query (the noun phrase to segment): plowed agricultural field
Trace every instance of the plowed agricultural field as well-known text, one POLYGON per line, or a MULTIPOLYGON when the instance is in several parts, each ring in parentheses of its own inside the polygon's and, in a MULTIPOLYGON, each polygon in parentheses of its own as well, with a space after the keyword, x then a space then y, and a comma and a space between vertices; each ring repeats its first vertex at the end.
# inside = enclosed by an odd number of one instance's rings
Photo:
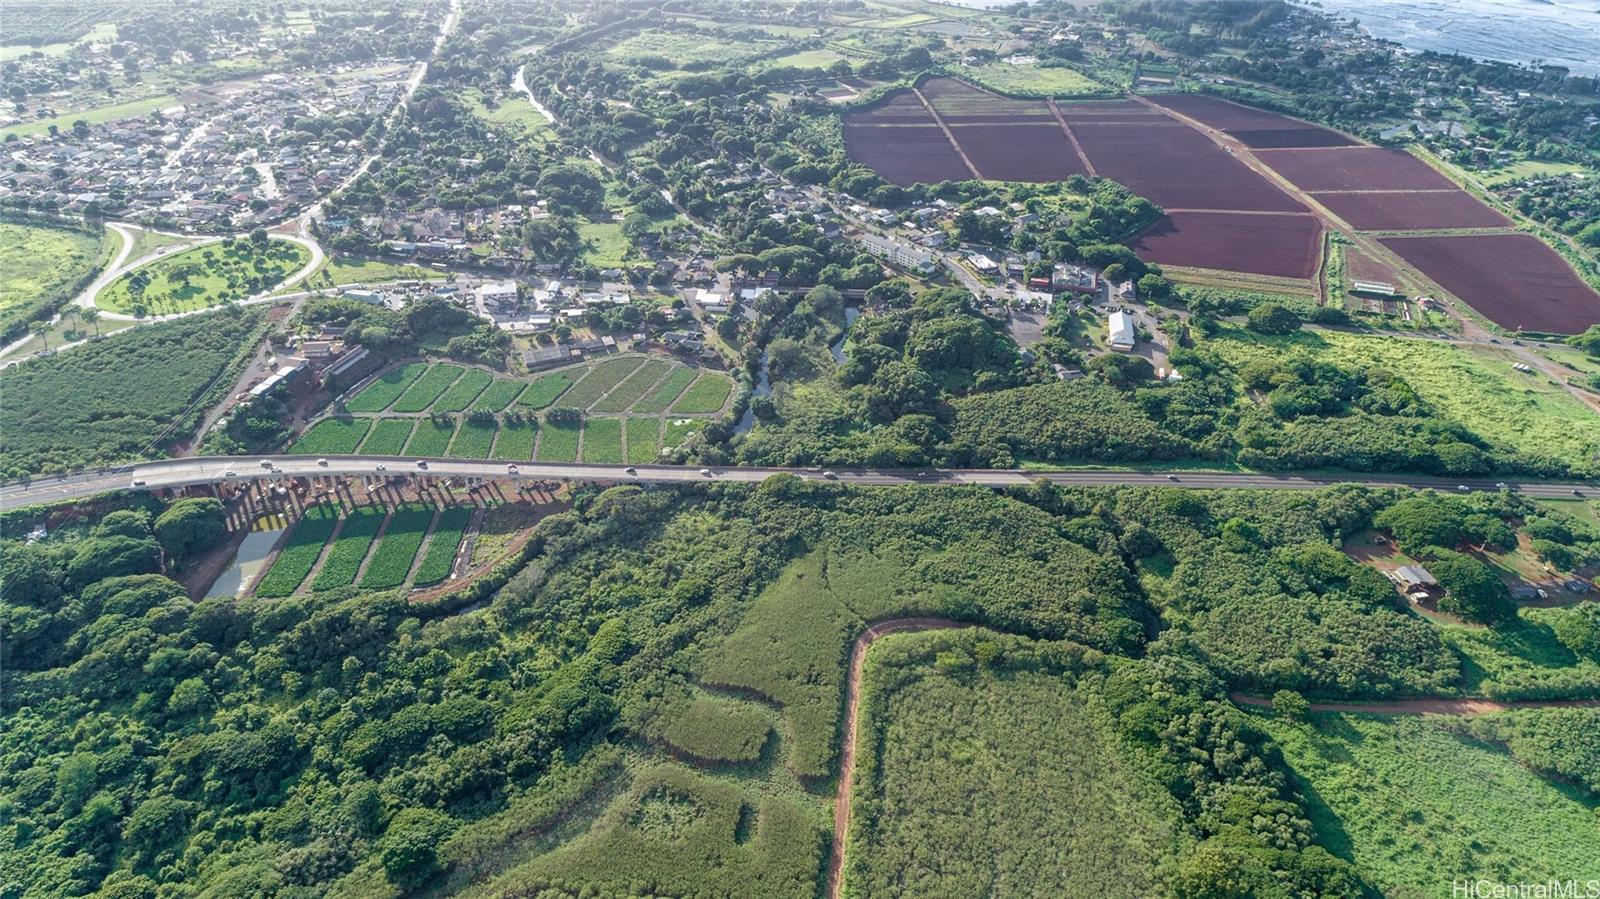
POLYGON ((1271 276, 1310 279, 1316 274, 1322 228, 1317 218, 1306 214, 1241 214, 1198 212, 1178 212, 1168 215, 1129 245, 1145 261, 1167 265, 1211 269, 1271 276))
POLYGON ((1446 229, 1450 228, 1505 227, 1511 224, 1510 220, 1465 191, 1357 192, 1314 194, 1315 199, 1356 229, 1369 231, 1446 229))
POLYGON ((1042 124, 1007 124, 951 125, 952 133, 983 176, 992 180, 1035 182, 1064 180, 1076 174, 1086 174, 1085 167, 1053 118, 1044 120, 1042 124))
POLYGON ((848 121, 844 128, 845 146, 850 157, 864 164, 892 183, 906 187, 916 183, 969 180, 972 175, 942 132, 924 112, 925 126, 857 124, 848 121))
POLYGON ((1313 147, 1343 146, 1354 144, 1354 140, 1335 131, 1268 111, 1244 106, 1219 98, 1196 94, 1151 95, 1152 101, 1163 107, 1196 120, 1209 127, 1224 131, 1252 148, 1313 147))
POLYGON ((1295 200, 1222 149, 1205 135, 1175 120, 1165 119, 1147 124, 1099 124, 1090 119, 1068 117, 1069 125, 1099 174, 1117 181, 1139 194, 1168 209, 1186 209, 1297 212, 1305 211, 1295 200))
POLYGON ((1600 295, 1580 278, 1556 252, 1535 237, 1524 234, 1392 237, 1380 241, 1438 284, 1502 327, 1563 334, 1576 333, 1600 321, 1600 295))
POLYGON ((1404 151, 1377 147, 1346 147, 1313 149, 1265 149, 1258 152, 1260 159, 1299 188, 1311 192, 1365 190, 1417 190, 1450 189, 1456 186, 1441 174, 1404 151))
POLYGON ((951 78, 934 78, 922 83, 920 90, 939 115, 949 125, 977 122, 1038 120, 1045 123, 1053 118, 1048 106, 1041 100, 1021 100, 1005 97, 951 78))

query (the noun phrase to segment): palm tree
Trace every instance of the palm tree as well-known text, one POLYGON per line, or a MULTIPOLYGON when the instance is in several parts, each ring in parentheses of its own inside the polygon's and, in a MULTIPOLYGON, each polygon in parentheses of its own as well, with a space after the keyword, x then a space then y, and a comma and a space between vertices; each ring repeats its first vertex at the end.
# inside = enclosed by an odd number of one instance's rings
POLYGON ((80 318, 86 323, 91 324, 94 328, 95 335, 99 337, 98 325, 98 321, 101 317, 100 311, 96 308, 83 308, 79 313, 80 318))
POLYGON ((30 331, 41 340, 44 349, 48 349, 48 335, 52 326, 50 322, 42 321, 34 321, 29 324, 30 331))
POLYGON ((68 329, 67 325, 69 321, 78 317, 80 308, 74 305, 69 305, 60 313, 60 321, 64 334, 68 329))

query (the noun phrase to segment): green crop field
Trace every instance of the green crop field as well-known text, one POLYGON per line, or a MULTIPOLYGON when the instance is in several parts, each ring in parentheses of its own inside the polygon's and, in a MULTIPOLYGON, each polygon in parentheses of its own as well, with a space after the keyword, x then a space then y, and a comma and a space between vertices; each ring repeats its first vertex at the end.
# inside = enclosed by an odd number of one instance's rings
POLYGON ((674 449, 680 446, 693 435, 703 429, 706 423, 705 419, 668 419, 664 426, 663 448, 674 449))
POLYGON ((1380 367, 1401 376, 1422 399, 1444 416, 1486 439, 1537 456, 1553 456, 1571 463, 1587 464, 1600 450, 1600 419, 1560 386, 1551 384, 1544 376, 1520 374, 1509 367, 1516 360, 1505 351, 1484 347, 1461 347, 1437 341, 1331 331, 1303 331, 1289 337, 1266 337, 1235 329, 1203 343, 1237 365, 1259 358, 1282 359, 1285 355, 1332 362, 1358 369, 1380 367))
POLYGON ((416 428, 404 451, 408 455, 428 457, 440 457, 445 455, 455 430, 453 419, 446 418, 438 419, 426 418, 418 421, 416 428))
POLYGON ((310 573, 337 525, 339 520, 334 509, 325 505, 307 508, 303 517, 290 533, 270 568, 258 583, 254 595, 264 598, 291 596, 310 573))
POLYGON ((534 447, 538 432, 538 425, 533 419, 517 421, 506 421, 502 423, 494 445, 491 458, 499 460, 524 462, 532 460, 534 447))
POLYGON ((425 587, 441 582, 449 576, 454 558, 473 510, 468 506, 453 506, 446 509, 439 515, 422 560, 419 564, 413 582, 415 587, 425 587))
POLYGON ((852 895, 982 896, 1033 895, 1144 897, 1163 893, 1155 873, 1180 845, 1181 811, 1162 787, 1148 778, 1121 746, 1108 715, 1096 711, 1088 684, 1074 684, 1072 674, 1005 668, 1008 654, 1026 651, 1029 643, 981 631, 885 636, 868 654, 858 735, 857 786, 845 881, 852 895), (973 657, 993 652, 995 660, 978 664, 973 657))
POLYGON ((588 418, 584 424, 582 459, 585 463, 605 464, 619 464, 623 461, 622 438, 622 420, 617 418, 588 418))
POLYGON ((468 369, 466 373, 438 398, 433 404, 430 411, 438 413, 453 413, 465 411, 493 380, 490 374, 478 369, 468 369))
POLYGON ((680 366, 675 368, 659 383, 634 404, 633 411, 640 413, 663 413, 695 379, 697 374, 696 370, 680 366))
POLYGON ((560 398, 560 406, 580 409, 587 409, 642 364, 646 360, 639 356, 621 356, 609 358, 593 365, 582 379, 560 398))
POLYGON ((361 578, 360 587, 365 590, 391 589, 404 583, 434 515, 434 509, 425 506, 407 505, 399 508, 394 512, 361 578))
POLYGON ((388 512, 386 508, 379 506, 366 506, 351 511, 346 517, 344 525, 330 547, 321 567, 311 585, 312 590, 321 591, 350 585, 354 582, 388 512))
POLYGON ((380 419, 374 423, 364 442, 360 445, 360 453, 368 455, 397 455, 401 454, 416 422, 410 419, 380 419))
POLYGON ((651 359, 641 365, 608 394, 595 404, 594 411, 605 413, 616 413, 625 411, 644 395, 673 364, 667 360, 651 359))
POLYGON ((673 406, 671 411, 675 414, 700 414, 719 412, 726 403, 732 388, 731 380, 725 375, 706 371, 673 406))
POLYGON ((465 370, 460 366, 447 364, 434 364, 395 402, 392 411, 399 413, 417 413, 428 409, 465 370))
POLYGON ((389 407, 430 367, 427 362, 414 362, 391 370, 375 380, 352 397, 345 405, 346 410, 351 412, 368 413, 380 412, 389 407))
POLYGON ((1105 85, 1071 68, 1053 66, 1049 67, 1034 65, 1016 66, 1003 62, 992 62, 984 65, 962 69, 962 75, 975 82, 1002 92, 1042 96, 1068 96, 1101 93, 1107 90, 1105 85))
POLYGON ((451 443, 447 454, 453 457, 473 459, 487 459, 495 439, 497 424, 493 421, 484 421, 462 420, 451 443))
POLYGON ((538 446, 538 462, 577 462, 580 427, 580 422, 547 422, 542 426, 538 446))
POLYGON ((542 376, 534 380, 521 395, 517 401, 519 405, 535 410, 540 410, 549 406, 574 383, 574 376, 566 371, 557 371, 542 376))
POLYGON ((296 242, 272 238, 263 248, 248 240, 227 239, 162 257, 120 277, 100 291, 94 302, 103 309, 135 315, 163 315, 196 310, 244 299, 271 288, 304 267, 311 259, 309 250, 296 242))
POLYGON ((468 411, 484 411, 499 413, 512 404, 528 385, 520 381, 497 379, 468 406, 468 411))
POLYGON ((1546 781, 1500 749, 1451 733, 1446 722, 1408 716, 1377 718, 1349 715, 1314 715, 1310 723, 1291 723, 1264 714, 1254 716, 1277 740, 1303 791, 1313 797, 1311 818, 1331 853, 1352 859, 1384 894, 1392 896, 1444 896, 1449 884, 1466 876, 1492 874, 1496 882, 1543 882, 1553 876, 1579 879, 1600 878, 1600 830, 1595 823, 1600 802, 1574 788, 1546 781))
POLYGON ((661 425, 658 418, 633 417, 626 420, 626 456, 629 463, 638 464, 656 462, 659 456, 659 436, 661 425))
POLYGON ((361 418, 342 419, 328 418, 317 422, 289 447, 288 453, 307 455, 350 454, 361 444, 373 422, 369 419, 361 418))
POLYGON ((701 694, 681 699, 664 713, 660 738, 678 752, 697 760, 712 763, 751 763, 759 758, 773 728, 773 714, 759 704, 745 700, 701 694))

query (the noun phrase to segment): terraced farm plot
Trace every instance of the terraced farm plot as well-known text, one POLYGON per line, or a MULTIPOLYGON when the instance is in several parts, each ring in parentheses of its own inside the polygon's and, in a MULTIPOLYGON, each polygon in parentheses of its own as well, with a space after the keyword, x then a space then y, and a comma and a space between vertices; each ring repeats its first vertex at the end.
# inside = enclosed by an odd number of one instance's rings
POLYGON ((415 413, 427 410, 465 370, 460 366, 445 364, 438 364, 429 368, 427 372, 406 390, 394 404, 393 411, 400 413, 415 413))
POLYGON ((585 376, 560 398, 560 406, 586 410, 641 365, 646 360, 640 356, 621 356, 610 358, 593 365, 585 376))
POLYGON ((672 412, 678 414, 702 414, 718 412, 724 407, 732 388, 732 382, 727 376, 717 373, 705 372, 672 407, 672 412))
POLYGON ((396 509, 361 578, 360 587, 364 590, 392 589, 404 583, 435 513, 431 507, 409 505, 396 509))
POLYGON ((541 410, 548 407, 558 398, 571 387, 574 382, 572 375, 565 371, 557 371, 542 376, 534 380, 521 394, 517 401, 518 405, 535 410, 541 410))
POLYGON ((619 464, 623 462, 622 436, 622 420, 617 418, 588 418, 584 426, 582 453, 582 462, 598 464, 619 464))
POLYGON ((500 413, 510 406, 529 385, 519 381, 497 379, 468 406, 468 411, 483 411, 500 413))
POLYGON ((440 420, 426 418, 418 421, 416 428, 404 451, 408 455, 431 457, 444 456, 454 434, 454 422, 448 419, 440 420))
POLYGON ((321 567, 311 585, 312 591, 321 591, 349 585, 353 583, 388 513, 387 508, 369 506, 353 510, 347 516, 338 536, 331 545, 321 567))
POLYGON ((289 448, 288 453, 307 455, 350 454, 361 444, 372 424, 372 419, 360 418, 343 419, 329 418, 317 422, 289 448))
POLYGON ((541 435, 538 442, 537 457, 540 462, 577 462, 581 422, 546 422, 541 429, 541 435))
POLYGON ((488 458, 498 427, 495 421, 485 421, 463 420, 457 430, 448 450, 448 455, 459 458, 480 459, 488 458))
POLYGON ((465 411, 493 380, 490 374, 478 369, 470 369, 432 404, 430 412, 453 413, 465 411))
POLYGON ((396 401, 430 366, 425 362, 414 362, 391 370, 378 378, 351 398, 345 405, 346 411, 358 413, 373 413, 383 411, 396 401))
POLYGON ((598 412, 623 412, 638 401, 673 364, 667 360, 649 359, 641 365, 612 391, 595 404, 594 409, 598 412))
POLYGON ((705 428, 706 420, 701 418, 679 418, 667 420, 664 426, 663 448, 674 449, 680 446, 692 436, 705 428))
POLYGON ((695 379, 697 375, 696 370, 680 366, 673 369, 666 377, 647 392, 633 407, 633 412, 654 414, 664 412, 695 379))
POLYGON ((360 447, 360 453, 367 455, 398 455, 402 452, 415 424, 412 419, 380 419, 374 423, 367 437, 360 447))
POLYGON ((626 420, 626 461, 633 464, 651 463, 658 460, 661 424, 658 418, 631 417, 626 420))
POLYGON ((493 447, 491 458, 498 460, 523 462, 532 460, 535 442, 539 431, 537 423, 532 419, 516 421, 507 421, 502 423, 493 447))
POLYGON ((289 535, 270 568, 257 585, 254 595, 264 598, 275 598, 289 596, 297 589, 311 571, 339 522, 336 512, 330 506, 320 505, 306 510, 302 518, 289 535))
POLYGON ((422 560, 418 565, 413 581, 415 587, 425 587, 444 581, 450 574, 455 556, 473 512, 472 506, 453 506, 441 512, 430 536, 422 560))

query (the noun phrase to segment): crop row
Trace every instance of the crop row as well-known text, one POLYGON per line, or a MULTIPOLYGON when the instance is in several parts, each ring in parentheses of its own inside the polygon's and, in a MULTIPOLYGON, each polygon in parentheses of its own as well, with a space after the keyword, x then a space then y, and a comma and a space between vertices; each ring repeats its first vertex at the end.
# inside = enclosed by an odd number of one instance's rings
POLYGON ((641 356, 621 356, 604 360, 594 365, 585 377, 569 390, 561 399, 562 406, 580 409, 587 409, 641 365, 644 360, 641 356))
POLYGON ((364 591, 396 588, 405 582, 433 516, 433 508, 421 506, 405 506, 395 510, 359 584, 364 591))
POLYGON ((458 548, 473 509, 463 506, 453 506, 441 512, 422 560, 417 569, 414 581, 414 586, 423 587, 438 583, 448 577, 458 548))
POLYGON ((459 366, 442 364, 433 366, 406 391, 394 404, 393 411, 400 413, 415 413, 427 410, 465 370, 459 366))
POLYGON ((254 595, 266 598, 284 597, 293 593, 305 579, 322 553, 324 546, 338 524, 337 515, 330 506, 316 506, 307 510, 288 538, 286 544, 279 552, 273 564, 258 584, 254 595))
POLYGON ((708 372, 703 374, 672 408, 673 413, 698 414, 719 412, 726 402, 732 387, 731 381, 724 375, 708 372))
POLYGON ((338 537, 329 548, 327 556, 311 586, 314 591, 321 591, 349 585, 353 583, 388 512, 384 507, 363 507, 349 513, 338 537))
POLYGON ((594 409, 598 412, 623 412, 631 406, 674 365, 667 360, 651 359, 641 365, 612 391, 595 404, 594 409))
POLYGON ((424 361, 405 365, 385 373, 359 392, 346 403, 346 409, 351 412, 378 412, 384 410, 403 394, 430 367, 424 361))

